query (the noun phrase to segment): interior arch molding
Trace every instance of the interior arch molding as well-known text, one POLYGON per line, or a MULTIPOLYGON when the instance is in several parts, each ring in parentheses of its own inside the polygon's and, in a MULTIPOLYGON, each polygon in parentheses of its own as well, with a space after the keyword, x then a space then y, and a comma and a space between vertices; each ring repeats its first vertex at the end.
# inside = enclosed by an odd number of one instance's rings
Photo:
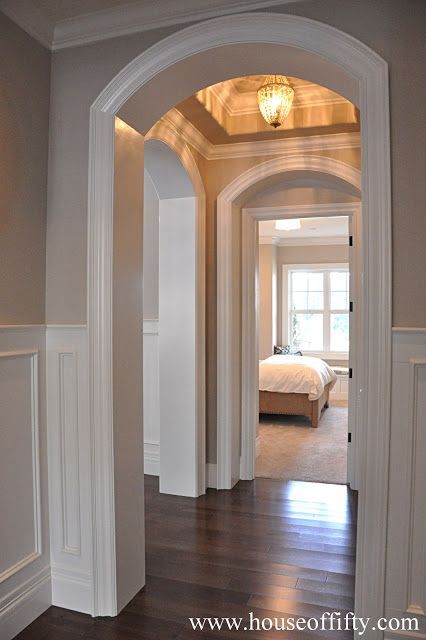
MULTIPOLYGON (((377 346, 374 358, 371 349, 364 361, 369 373, 368 405, 365 423, 376 427, 368 430, 364 444, 365 472, 360 492, 356 594, 356 615, 376 618, 384 608, 384 581, 389 451, 391 324, 391 226, 388 64, 371 49, 348 34, 327 25, 303 17, 269 13, 246 13, 202 22, 181 30, 156 44, 138 56, 116 75, 93 103, 90 110, 88 222, 88 323, 89 337, 90 421, 92 444, 92 515, 94 592, 92 615, 113 615, 117 614, 115 552, 114 456, 112 405, 112 296, 113 202, 112 183, 114 160, 114 115, 135 93, 182 61, 193 60, 195 72, 186 85, 187 94, 220 80, 213 51, 229 45, 255 45, 281 47, 289 74, 322 84, 349 99, 361 109, 363 240, 369 272, 366 281, 366 301, 365 326, 369 341, 377 346), (209 66, 197 64, 197 56, 211 51, 209 66)), ((225 296, 217 313, 229 318, 229 298, 225 296)), ((165 100, 171 106, 177 97, 165 82, 165 100)), ((382 631, 371 632, 371 640, 382 637, 382 631)), ((167 109, 156 114, 155 122, 167 109)))

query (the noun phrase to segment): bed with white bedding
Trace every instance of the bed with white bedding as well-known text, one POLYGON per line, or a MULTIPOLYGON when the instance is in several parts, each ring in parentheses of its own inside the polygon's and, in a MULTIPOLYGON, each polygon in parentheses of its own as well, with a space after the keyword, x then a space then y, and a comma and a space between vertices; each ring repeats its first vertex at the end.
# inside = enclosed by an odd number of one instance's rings
POLYGON ((317 427, 321 414, 322 409, 328 407, 329 394, 337 379, 336 374, 326 362, 318 358, 304 356, 282 355, 274 355, 259 363, 259 413, 265 413, 299 415, 304 415, 310 419, 312 427, 317 427))

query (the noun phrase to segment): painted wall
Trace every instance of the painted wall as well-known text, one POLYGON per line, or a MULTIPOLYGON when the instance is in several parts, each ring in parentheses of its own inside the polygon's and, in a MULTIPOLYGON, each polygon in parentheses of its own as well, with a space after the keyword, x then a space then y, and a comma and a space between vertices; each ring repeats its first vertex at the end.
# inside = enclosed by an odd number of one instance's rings
POLYGON ((141 589, 145 582, 143 465, 143 404, 142 295, 143 205, 143 158, 144 144, 142 136, 116 119, 115 135, 114 204, 113 297, 113 400, 115 493, 117 602, 119 611, 141 589))
POLYGON ((277 333, 277 247, 271 244, 260 244, 258 260, 259 278, 259 359, 265 359, 273 354, 273 347, 276 343, 277 333))
MULTIPOLYGON (((424 249, 426 222, 422 207, 425 200, 424 166, 421 161, 425 144, 422 107, 425 101, 424 67, 420 64, 425 46, 421 24, 426 8, 422 0, 412 0, 409 12, 403 0, 378 0, 374 3, 363 2, 361 11, 359 0, 348 0, 338 4, 333 0, 302 2, 276 7, 271 10, 303 15, 329 24, 350 33, 373 48, 388 61, 390 68, 391 115, 392 131, 391 144, 393 181, 394 325, 422 326, 426 314, 426 294, 419 295, 419 278, 426 268, 426 256, 424 249)), ((85 320, 85 291, 88 122, 89 106, 112 77, 128 62, 150 45, 181 27, 171 27, 101 42, 88 46, 58 51, 53 54, 52 81, 52 119, 50 193, 48 241, 48 275, 47 308, 49 320, 53 322, 79 322, 85 320), (66 289, 67 299, 62 298, 66 289)), ((149 89, 145 120, 148 127, 171 106, 169 98, 163 102, 161 89, 153 80, 149 89)), ((174 69, 165 75, 161 84, 171 89, 175 103, 184 98, 185 84, 174 69)), ((225 58, 222 78, 209 78, 212 83, 241 70, 241 62, 235 54, 225 58)), ((266 63, 265 52, 260 56, 257 47, 257 58, 245 52, 246 72, 261 72, 260 67, 266 63)), ((206 81, 209 65, 205 64, 203 73, 206 81)))
POLYGON ((152 179, 148 171, 144 171, 144 229, 143 252, 143 315, 144 319, 157 319, 159 311, 158 308, 158 289, 159 283, 158 279, 159 259, 159 198, 152 179))
POLYGON ((1 521, 0 586, 0 638, 9 640, 51 605, 51 588, 47 462, 46 387, 46 340, 44 327, 22 325, 43 325, 45 318, 45 278, 48 126, 49 118, 50 53, 0 12, 0 332, 0 517, 1 521))
POLYGON ((0 324, 15 324, 44 323, 45 314, 46 213, 47 195, 47 164, 50 80, 50 53, 0 12, 0 181, 1 187, 0 210, 0 324))

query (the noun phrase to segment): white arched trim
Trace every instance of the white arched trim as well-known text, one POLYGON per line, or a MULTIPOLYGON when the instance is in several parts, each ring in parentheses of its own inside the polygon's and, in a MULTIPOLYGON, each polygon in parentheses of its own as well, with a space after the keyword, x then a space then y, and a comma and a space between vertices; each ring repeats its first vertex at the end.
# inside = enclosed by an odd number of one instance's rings
MULTIPOLYGON (((233 221, 233 208, 236 200, 252 187, 271 177, 291 172, 311 172, 333 177, 341 180, 354 188, 360 193, 361 187, 361 174, 359 170, 345 163, 325 156, 307 155, 300 154, 275 158, 266 162, 254 166, 235 178, 217 197, 217 367, 217 485, 219 489, 230 489, 239 477, 235 473, 235 440, 233 433, 236 427, 234 421, 236 397, 232 382, 233 369, 232 363, 235 358, 234 342, 240 336, 233 336, 234 319, 233 314, 233 263, 233 251, 235 240, 232 235, 233 221)), ((248 251, 243 243, 241 250, 242 256, 248 251)), ((243 309, 242 317, 246 320, 247 310, 243 309)), ((242 243, 249 238, 242 234, 242 243)), ((249 408, 242 406, 242 413, 249 408)), ((242 398, 246 395, 242 388, 242 398)), ((243 414, 241 422, 246 422, 243 414)))
POLYGON ((192 183, 196 199, 196 250, 197 272, 196 292, 197 306, 196 335, 197 349, 196 365, 197 395, 197 428, 194 438, 196 445, 198 469, 197 487, 199 495, 204 494, 206 487, 206 411, 205 407, 206 389, 206 373, 205 310, 206 306, 205 293, 206 272, 205 265, 206 258, 205 253, 206 201, 204 185, 197 165, 189 148, 175 128, 162 118, 145 136, 145 141, 154 140, 159 140, 173 150, 181 162, 192 183))
MULTIPOLYGON (((275 44, 300 52, 292 68, 298 75, 328 86, 357 104, 361 112, 362 196, 365 227, 364 236, 370 238, 377 252, 368 251, 369 271, 373 280, 366 283, 369 315, 365 320, 369 342, 377 348, 369 350, 366 360, 370 375, 367 422, 376 426, 370 430, 365 447, 366 472, 360 492, 360 509, 358 523, 358 549, 356 613, 368 617, 380 617, 384 610, 384 592, 389 450, 391 319, 391 224, 388 67, 386 62, 364 44, 347 34, 327 25, 303 17, 269 13, 249 13, 220 18, 190 26, 161 41, 143 53, 118 73, 92 105, 90 112, 88 220, 88 318, 89 340, 90 414, 92 449, 92 514, 94 591, 92 614, 97 615, 116 615, 114 471, 114 457, 112 407, 112 268, 111 261, 113 245, 112 227, 113 213, 114 116, 127 99, 162 71, 187 58, 218 47, 240 43, 275 44)), ((369 629, 369 640, 383 638, 383 632, 369 629)), ((213 69, 204 69, 206 84, 213 69)))

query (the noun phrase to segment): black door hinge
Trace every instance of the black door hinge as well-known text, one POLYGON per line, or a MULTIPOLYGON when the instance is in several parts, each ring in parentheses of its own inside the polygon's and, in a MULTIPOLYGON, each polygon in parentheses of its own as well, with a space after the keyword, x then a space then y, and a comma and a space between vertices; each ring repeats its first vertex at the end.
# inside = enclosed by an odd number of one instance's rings
POLYGON ((348 443, 351 443, 352 441, 352 436, 351 432, 348 432, 348 443))
POLYGON ((350 301, 349 306, 349 312, 353 312, 353 301, 350 301))
POLYGON ((349 378, 352 379, 352 368, 349 368, 349 378))
POLYGON ((349 237, 349 246, 352 247, 353 245, 353 237, 351 234, 349 237))

